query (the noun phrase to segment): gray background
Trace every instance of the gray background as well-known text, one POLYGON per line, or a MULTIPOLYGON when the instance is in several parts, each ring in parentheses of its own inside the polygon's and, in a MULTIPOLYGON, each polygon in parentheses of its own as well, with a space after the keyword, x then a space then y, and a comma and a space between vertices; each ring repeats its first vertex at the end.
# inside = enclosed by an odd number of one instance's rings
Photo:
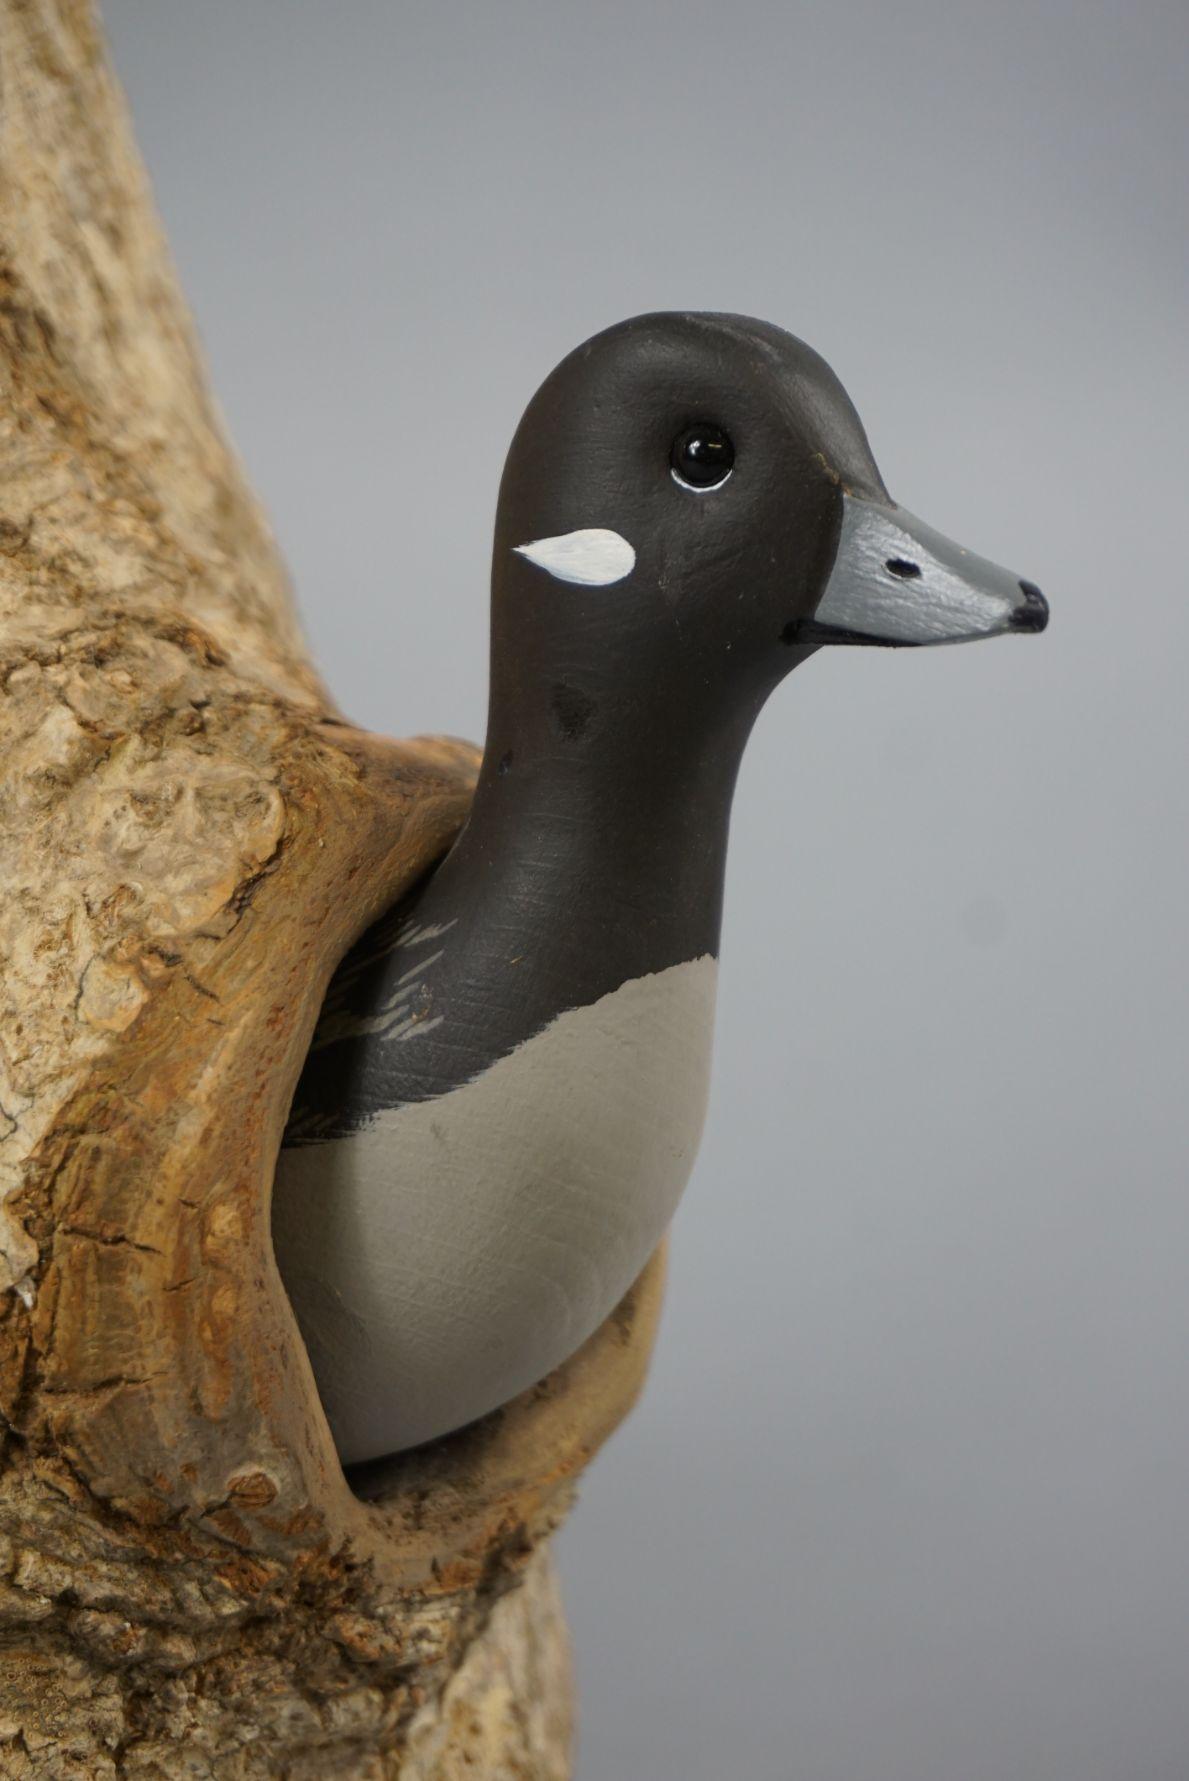
POLYGON ((583 1694, 582 1781, 1184 1781, 1189 1769, 1189 1200, 1186 1190, 1186 350, 1186 15, 1182 0, 591 3, 421 4, 107 0, 117 57, 230 422, 292 562, 314 647, 344 705, 368 726, 483 733, 488 535, 501 457, 522 404, 555 360, 598 326, 651 306, 731 307, 780 321, 825 352, 857 401, 891 492, 939 527, 1042 584, 1055 610, 1048 635, 934 653, 820 653, 773 698, 746 761, 734 819, 714 1097, 703 1155, 675 1228, 664 1329, 644 1404, 592 1469, 561 1549, 583 1694))

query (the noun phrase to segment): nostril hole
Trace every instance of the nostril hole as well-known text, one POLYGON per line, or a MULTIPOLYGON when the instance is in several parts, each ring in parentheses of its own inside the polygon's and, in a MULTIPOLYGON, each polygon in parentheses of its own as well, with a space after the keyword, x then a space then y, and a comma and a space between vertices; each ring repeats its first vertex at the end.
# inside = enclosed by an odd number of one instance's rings
POLYGON ((918 564, 910 560, 899 557, 895 557, 887 560, 884 567, 891 573, 902 579, 914 579, 922 577, 922 570, 918 564))
POLYGON ((1021 579, 1018 584, 1021 591, 1027 599, 1034 602, 1043 600, 1044 596, 1038 586, 1030 581, 1021 579))

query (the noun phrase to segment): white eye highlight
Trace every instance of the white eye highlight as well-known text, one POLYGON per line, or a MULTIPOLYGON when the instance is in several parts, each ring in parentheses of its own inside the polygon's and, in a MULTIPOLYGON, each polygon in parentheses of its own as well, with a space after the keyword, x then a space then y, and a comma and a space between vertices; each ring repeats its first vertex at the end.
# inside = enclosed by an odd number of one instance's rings
POLYGON ((630 574, 635 565, 636 554, 630 543, 615 531, 601 528, 587 528, 513 547, 515 551, 559 580, 575 584, 604 586, 616 583, 630 574))
POLYGON ((699 495, 714 492, 723 487, 733 473, 729 469, 717 482, 696 484, 685 479, 675 468, 671 467, 670 472, 671 477, 675 484, 682 488, 699 495))

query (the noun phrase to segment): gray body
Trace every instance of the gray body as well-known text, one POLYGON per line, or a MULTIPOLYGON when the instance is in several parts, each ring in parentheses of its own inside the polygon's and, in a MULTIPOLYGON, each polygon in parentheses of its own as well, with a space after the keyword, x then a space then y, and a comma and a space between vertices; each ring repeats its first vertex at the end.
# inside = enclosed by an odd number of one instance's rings
POLYGON ((282 1152, 276 1185, 287 1213, 277 1235, 278 1260, 303 1328, 341 1458, 352 1462, 413 1445, 469 1421, 533 1384, 586 1339, 625 1293, 669 1223, 697 1152, 708 1090, 716 966, 704 957, 625 984, 592 1005, 563 1012, 543 1030, 445 1097, 384 1110, 351 1135, 282 1152))

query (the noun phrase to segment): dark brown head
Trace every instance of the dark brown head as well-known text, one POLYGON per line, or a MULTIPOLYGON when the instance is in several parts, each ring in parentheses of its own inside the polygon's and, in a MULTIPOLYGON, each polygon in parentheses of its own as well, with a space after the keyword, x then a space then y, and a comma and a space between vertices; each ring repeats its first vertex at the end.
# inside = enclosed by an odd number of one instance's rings
POLYGON ((531 699, 533 685, 594 680, 601 689, 651 686, 660 706, 692 712, 755 704, 803 657, 823 642, 916 644, 1043 628, 1048 608, 1032 585, 969 554, 894 505, 884 487, 854 407, 829 366, 805 344, 770 324, 727 314, 659 313, 637 317, 594 337, 562 362, 533 397, 513 440, 501 486, 493 568, 493 690, 531 699))

